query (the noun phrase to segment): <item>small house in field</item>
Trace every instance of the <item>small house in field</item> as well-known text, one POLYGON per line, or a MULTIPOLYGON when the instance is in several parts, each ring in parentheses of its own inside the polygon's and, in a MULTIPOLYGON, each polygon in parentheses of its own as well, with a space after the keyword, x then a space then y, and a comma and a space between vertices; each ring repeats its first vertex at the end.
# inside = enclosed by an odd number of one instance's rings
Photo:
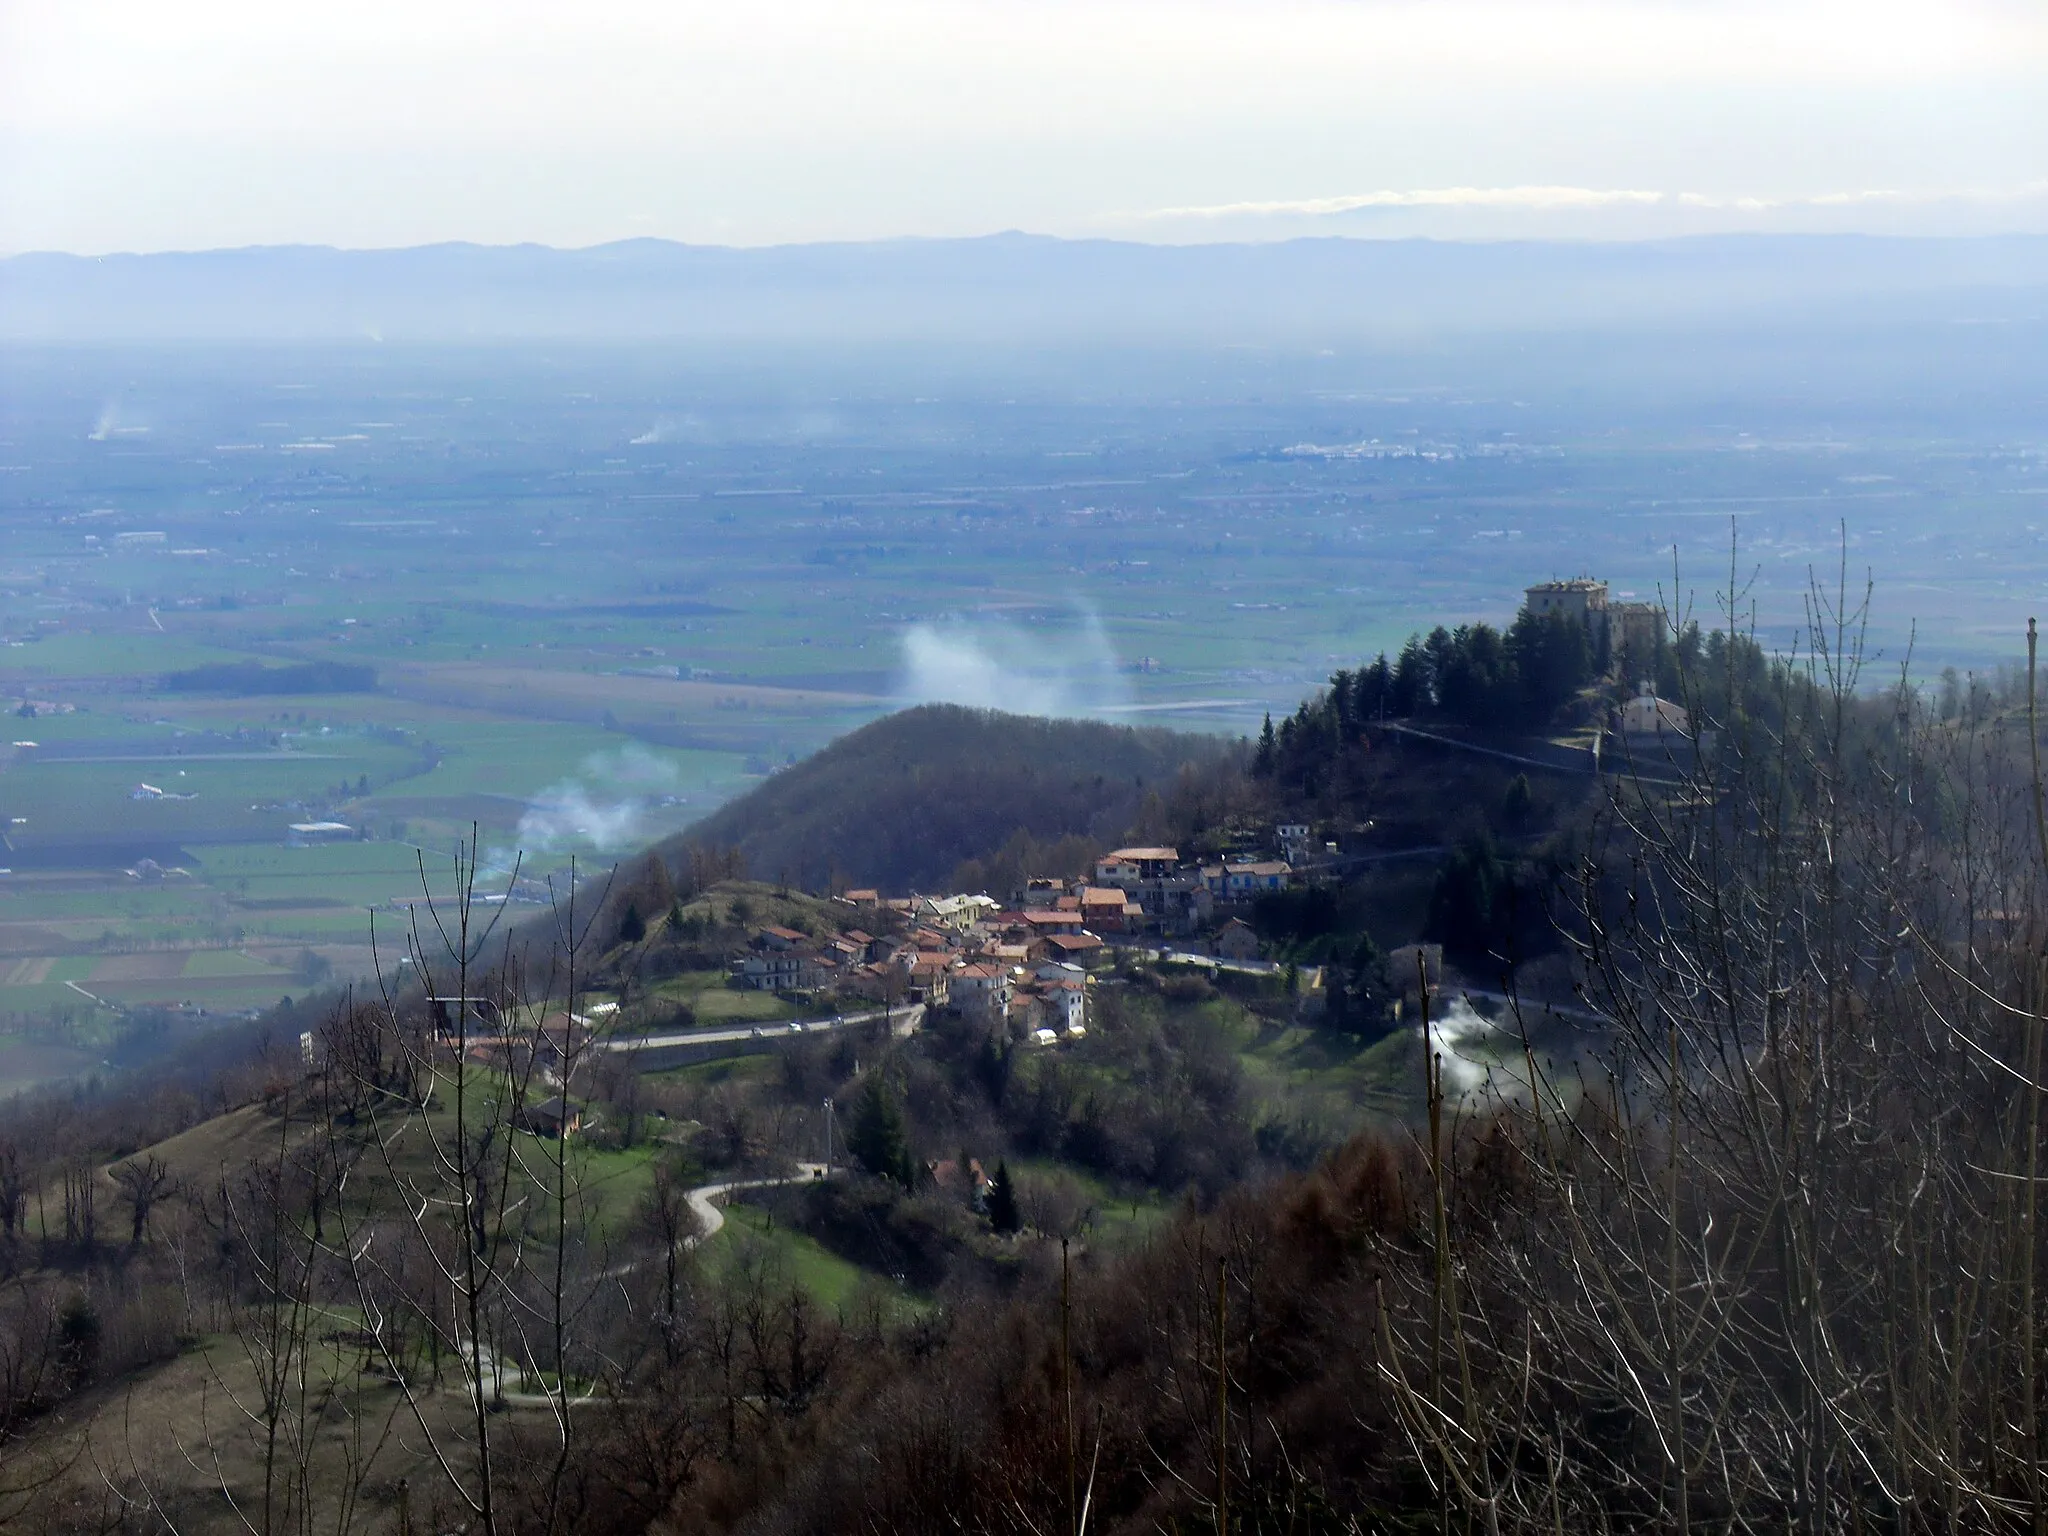
POLYGON ((964 1163, 956 1159, 930 1161, 925 1165, 933 1183, 941 1191, 964 1198, 976 1211, 984 1210, 986 1197, 992 1182, 979 1158, 968 1158, 964 1163))
POLYGON ((821 955, 809 945, 806 936, 784 928, 767 928, 755 937, 752 950, 735 958, 729 968, 734 985, 758 990, 799 991, 813 989, 823 984, 822 979, 833 967, 824 964, 821 955))
POLYGON ((1255 961, 1261 958, 1260 942, 1254 929, 1241 920, 1233 917, 1221 927, 1214 942, 1214 952, 1220 958, 1235 961, 1255 961))
POLYGON ((582 1112, 559 1094, 520 1108, 516 1121, 519 1130, 550 1139, 558 1139, 574 1133, 582 1124, 582 1112))

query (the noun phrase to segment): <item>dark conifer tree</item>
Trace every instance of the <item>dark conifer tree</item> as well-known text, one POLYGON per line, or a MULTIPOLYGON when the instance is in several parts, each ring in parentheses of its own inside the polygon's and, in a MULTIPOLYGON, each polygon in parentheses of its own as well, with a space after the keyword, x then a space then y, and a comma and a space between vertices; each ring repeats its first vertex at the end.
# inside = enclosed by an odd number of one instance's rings
POLYGON ((1021 1229, 1022 1221, 1014 1186, 1005 1161, 999 1161, 987 1198, 987 1208, 994 1231, 1001 1234, 1014 1234, 1021 1229))
POLYGON ((620 920, 619 931, 620 941, 624 943, 638 943, 646 937, 646 924, 638 909, 637 904, 628 903, 620 920))
POLYGON ((872 1173, 895 1181, 907 1189, 913 1185, 915 1174, 900 1106, 879 1072, 871 1073, 858 1101, 848 1139, 849 1150, 872 1173))
POLYGON ((1510 877, 1490 837, 1482 831, 1465 841, 1448 856, 1439 871, 1430 902, 1426 932, 1454 955, 1481 956, 1506 942, 1502 930, 1506 919, 1510 877))

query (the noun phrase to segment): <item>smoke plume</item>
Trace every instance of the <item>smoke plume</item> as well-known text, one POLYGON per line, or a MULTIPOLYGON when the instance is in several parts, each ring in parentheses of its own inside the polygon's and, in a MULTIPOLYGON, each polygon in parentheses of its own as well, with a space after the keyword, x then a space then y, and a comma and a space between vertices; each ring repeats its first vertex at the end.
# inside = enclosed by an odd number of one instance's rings
POLYGON ((518 825, 516 837, 520 849, 531 854, 587 849, 602 852, 625 851, 649 839, 648 811, 655 802, 678 789, 682 776, 674 763, 632 743, 615 752, 593 754, 582 762, 578 773, 547 787, 532 798, 518 825))
POLYGON ((1068 631, 1048 634, 1005 622, 956 620, 911 625, 902 636, 903 666, 898 695, 913 702, 945 702, 1026 714, 1071 717, 1101 715, 1129 702, 1129 689, 1115 650, 1097 615, 1083 610, 1068 631))
POLYGON ((1475 1097, 1495 1079, 1495 1067, 1489 1058, 1474 1049, 1496 1032, 1497 1026, 1462 997, 1451 1000, 1440 1015, 1430 1021, 1430 1048, 1439 1055, 1445 1091, 1454 1099, 1475 1097))

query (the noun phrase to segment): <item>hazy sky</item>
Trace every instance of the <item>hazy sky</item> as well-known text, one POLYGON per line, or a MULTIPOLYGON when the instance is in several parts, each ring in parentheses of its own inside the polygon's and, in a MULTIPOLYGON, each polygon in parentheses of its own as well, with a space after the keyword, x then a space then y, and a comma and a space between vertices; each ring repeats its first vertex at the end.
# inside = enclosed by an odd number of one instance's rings
POLYGON ((1835 228, 1919 232, 2048 228, 2048 4, 2041 0, 1576 3, 1365 0, 834 0, 829 5, 772 0, 345 0, 0 0, 0 249, 141 250, 302 241, 378 247, 450 239, 583 245, 636 234, 734 243, 1024 230, 1164 240, 1273 237, 1305 233, 1609 236, 1726 228, 1835 228))

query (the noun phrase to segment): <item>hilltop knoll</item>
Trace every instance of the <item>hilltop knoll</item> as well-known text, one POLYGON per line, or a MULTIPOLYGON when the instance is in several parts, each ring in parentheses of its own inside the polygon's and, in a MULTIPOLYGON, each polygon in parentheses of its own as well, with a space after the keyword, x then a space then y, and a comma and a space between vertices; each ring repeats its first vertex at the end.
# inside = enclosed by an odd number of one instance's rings
POLYGON ((1018 832, 1049 843, 1070 835, 1113 842, 1136 821, 1149 793, 1170 787, 1184 767, 1220 765, 1234 749, 1221 739, 1087 721, 1039 719, 942 704, 905 710, 854 731, 718 811, 658 850, 673 863, 692 845, 737 849, 754 875, 821 889, 837 874, 894 890, 939 887, 965 861, 989 858, 1018 832))

